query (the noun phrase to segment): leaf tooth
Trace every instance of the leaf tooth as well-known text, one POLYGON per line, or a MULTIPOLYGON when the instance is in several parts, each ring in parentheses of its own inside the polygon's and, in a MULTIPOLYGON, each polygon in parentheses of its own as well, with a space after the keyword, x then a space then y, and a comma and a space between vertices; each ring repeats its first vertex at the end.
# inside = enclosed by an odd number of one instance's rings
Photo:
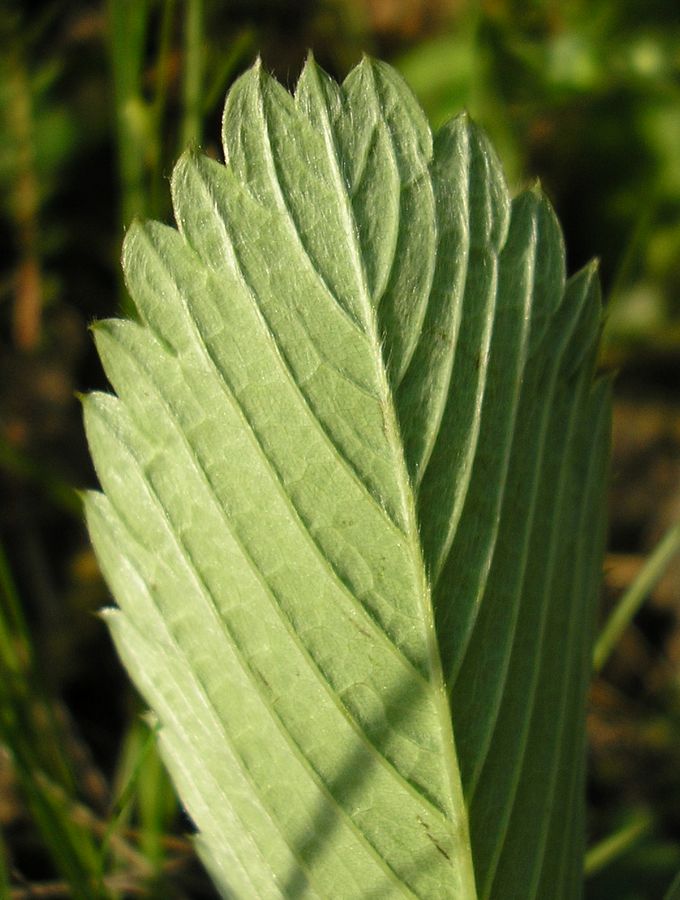
POLYGON ((392 246, 384 281, 377 286, 379 324, 385 362, 391 385, 396 390, 403 378, 415 351, 424 321, 435 268, 435 249, 436 227, 433 189, 429 176, 425 175, 418 182, 402 188, 395 220, 398 224, 392 246))
POLYGON ((561 228, 553 207, 538 185, 527 192, 527 196, 535 199, 535 207, 537 238, 536 254, 541 263, 537 268, 537 302, 533 305, 529 351, 530 355, 542 341, 552 317, 563 300, 566 280, 566 267, 564 241, 561 228))
POLYGON ((366 58, 344 81, 343 92, 346 98, 344 118, 333 124, 341 157, 353 170, 349 176, 352 207, 359 230, 361 249, 374 304, 377 308, 381 340, 391 383, 395 387, 401 382, 418 341, 424 318, 435 266, 436 225, 434 196, 429 168, 432 157, 432 136, 427 122, 404 83, 387 67, 366 58))
POLYGON ((342 118, 346 113, 346 93, 338 83, 326 73, 322 67, 318 65, 311 50, 310 51, 297 83, 294 94, 295 103, 303 114, 311 123, 313 127, 319 127, 321 123, 319 102, 321 98, 324 106, 328 109, 332 122, 337 126, 342 118))
POLYGON ((585 308, 586 312, 580 330, 580 338, 572 342, 568 359, 566 363, 566 374, 571 376, 586 364, 586 358, 593 356, 594 349, 601 335, 603 314, 601 290, 598 274, 599 267, 596 261, 592 261, 572 277, 570 281, 579 281, 582 285, 582 289, 587 296, 585 308))
POLYGON ((361 61, 348 75, 342 85, 344 93, 355 98, 373 95, 373 110, 388 123, 388 128, 395 136, 404 130, 404 124, 398 125, 398 121, 407 122, 409 134, 414 140, 400 142, 397 146, 403 168, 413 170, 416 178, 425 170, 433 152, 433 139, 429 123, 413 92, 399 73, 392 67, 364 53, 361 61))

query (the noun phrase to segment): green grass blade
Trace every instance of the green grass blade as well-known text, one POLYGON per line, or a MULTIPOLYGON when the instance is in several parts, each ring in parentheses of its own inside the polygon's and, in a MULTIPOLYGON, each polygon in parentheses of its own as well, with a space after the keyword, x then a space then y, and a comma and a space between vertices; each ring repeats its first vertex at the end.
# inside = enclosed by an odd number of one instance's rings
POLYGON ((139 853, 136 858, 143 862, 138 867, 150 883, 158 881, 165 856, 163 840, 177 811, 176 799, 158 754, 156 727, 151 727, 135 716, 122 744, 120 757, 114 779, 115 800, 110 811, 107 826, 100 843, 100 867, 102 880, 106 869, 110 864, 109 858, 115 858, 120 849, 119 836, 124 828, 134 828, 138 836, 139 853))
POLYGON ((97 889, 99 871, 96 841, 87 827, 79 822, 74 814, 75 788, 70 762, 63 748, 63 731, 58 728, 52 708, 48 702, 36 672, 33 649, 20 602, 3 549, 0 546, 0 741, 8 750, 27 806, 56 869, 66 881, 75 900, 89 900, 97 889))
MULTIPOLYGON (((627 823, 612 834, 603 839, 589 849, 585 857, 584 870, 586 877, 592 876, 613 863, 621 856, 633 847, 645 836, 651 832, 654 822, 648 812, 644 811, 637 814, 627 823)), ((672 896, 673 885, 670 894, 665 897, 672 896)))
POLYGON ((662 577, 672 559, 680 550, 680 522, 670 527, 649 556, 631 584, 617 603, 598 636, 593 655, 593 667, 595 672, 599 672, 602 668, 627 627, 634 617, 645 600, 662 577))
POLYGON ((201 143, 203 114, 204 46, 205 42, 204 25, 204 0, 185 0, 184 41, 183 108, 181 135, 182 146, 197 146, 201 143))
POLYGON ((121 203, 121 218, 125 227, 137 216, 143 214, 146 209, 146 157, 151 117, 144 100, 142 85, 145 49, 150 13, 149 0, 108 0, 109 51, 114 87, 114 111, 116 127, 116 147, 122 196, 121 203))

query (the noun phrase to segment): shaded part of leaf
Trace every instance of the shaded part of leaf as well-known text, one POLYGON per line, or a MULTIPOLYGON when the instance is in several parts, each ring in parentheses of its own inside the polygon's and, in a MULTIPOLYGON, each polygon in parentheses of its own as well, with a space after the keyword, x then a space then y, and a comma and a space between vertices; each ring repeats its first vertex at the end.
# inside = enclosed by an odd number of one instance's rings
MULTIPOLYGON (((494 725, 493 741, 482 750, 484 765, 472 787, 471 818, 481 897, 523 897, 540 871, 542 856, 537 852, 528 857, 519 848, 541 848, 542 828, 547 826, 552 810, 550 796, 553 776, 557 778, 555 737, 565 723, 568 729, 581 727, 579 712, 574 706, 574 685, 569 682, 566 642, 589 639, 582 622, 570 620, 577 588, 574 557, 581 506, 574 494, 573 470, 579 448, 577 438, 592 375, 590 365, 574 374, 569 373, 573 349, 562 359, 556 397, 543 399, 550 411, 544 454, 535 461, 540 468, 538 496, 509 510, 509 520, 531 518, 531 535, 522 582, 515 587, 521 601, 514 623, 507 623, 498 597, 497 579, 492 577, 468 654, 480 654, 480 666, 492 672, 495 653, 483 655, 483 644, 508 647, 507 634, 513 642, 505 676, 500 675, 505 692, 494 725)), ((589 346, 592 352, 598 331, 593 326, 592 306, 599 310, 592 284, 592 274, 587 271, 571 280, 565 301, 584 303, 576 330, 571 335, 570 348, 589 346)), ((556 338, 549 331, 544 353, 554 352, 556 338)), ((468 665, 467 658, 459 676, 461 693, 468 665)), ((518 444, 519 452, 533 458, 532 450, 518 444)), ((508 530, 506 540, 512 540, 512 529, 508 530)))
MULTIPOLYGON (((532 309, 532 316, 529 351, 529 356, 543 346, 546 333, 558 308, 563 301, 563 297, 566 278, 566 265, 564 241, 561 228, 554 209, 541 190, 539 185, 535 185, 531 190, 535 197, 539 210, 539 219, 538 230, 543 239, 539 251, 541 255, 541 264, 537 267, 535 277, 535 295, 541 298, 532 309)), ((585 267, 590 271, 591 266, 585 267)))
MULTIPOLYGON (((451 690, 464 656, 482 602, 496 543, 507 477, 522 379, 527 357, 533 310, 554 300, 545 296, 548 291, 564 293, 559 271, 543 272, 554 258, 544 245, 555 237, 544 225, 553 223, 546 209, 547 203, 531 191, 513 201, 509 234, 500 259, 496 308, 483 397, 477 447, 469 483, 455 533, 443 528, 436 532, 423 523, 423 535, 434 570, 442 569, 433 594, 438 636, 446 680, 451 690)), ((455 492, 455 475, 446 483, 441 468, 436 482, 423 482, 418 507, 423 510, 443 502, 451 507, 455 492)), ((461 330, 458 342, 464 345, 468 336, 461 330)))
MULTIPOLYGON (((455 711, 458 737, 457 744, 465 792, 469 803, 473 800, 494 732, 501 705, 514 689, 508 671, 515 635, 521 631, 518 621, 527 587, 527 570, 532 570, 531 549, 535 534, 550 526, 550 503, 541 509, 543 483, 553 484, 549 461, 557 446, 551 442, 550 424, 559 379, 564 379, 565 356, 570 346, 582 337, 582 323, 587 305, 589 277, 577 277, 570 282, 561 307, 553 319, 542 351, 528 360, 523 378, 505 494, 503 500, 497 539, 481 606, 465 656, 452 689, 452 707, 455 711)), ((523 721, 520 710, 517 722, 523 721)))
MULTIPOLYGON (((511 779, 511 789, 502 793, 506 811, 499 842, 482 896, 507 897, 534 897, 546 848, 545 842, 554 814, 564 823, 565 809, 554 811, 556 780, 564 780, 567 772, 558 770, 560 759, 559 741, 567 725, 568 735, 583 728, 582 710, 574 708, 574 700, 582 699, 569 681, 574 655, 579 656, 578 641, 584 638, 583 622, 577 620, 579 600, 574 594, 577 583, 574 561, 576 538, 574 526, 578 524, 581 511, 580 500, 569 494, 571 470, 582 405, 589 389, 590 373, 580 374, 575 403, 574 391, 561 408, 563 415, 570 401, 572 412, 569 435, 562 448, 569 451, 560 473, 554 511, 559 533, 554 528, 549 540, 551 566, 546 577, 542 596, 523 598, 523 606, 542 603, 534 640, 541 652, 529 657, 529 641, 525 637, 524 646, 516 643, 510 678, 517 677, 517 691, 509 692, 507 717, 498 726, 499 733, 508 728, 512 712, 524 704, 525 715, 518 738, 511 742, 500 738, 489 754, 489 769, 499 765, 502 752, 508 753, 514 770, 511 779), (530 858, 522 857, 520 848, 535 848, 530 858), (521 674, 530 671, 532 681, 527 685, 521 674), (511 744, 522 749, 519 757, 511 744), (508 884, 515 886, 514 891, 508 891, 508 884)), ((480 807, 488 813, 491 799, 484 783, 480 791, 480 807)), ((564 835, 563 830, 550 852, 559 853, 564 835)), ((568 762, 578 767, 578 757, 568 762)), ((475 813, 473 809, 472 820, 475 829, 475 813)), ((508 756, 502 762, 508 766, 508 756)))
POLYGON ((585 718, 588 687, 592 676, 592 649, 595 639, 595 625, 606 536, 606 496, 611 424, 611 379, 601 379, 594 385, 581 419, 572 478, 581 508, 581 517, 577 533, 577 554, 574 564, 578 574, 570 616, 585 632, 578 643, 579 654, 575 657, 567 688, 572 704, 569 717, 564 717, 564 726, 559 742, 561 757, 554 767, 553 777, 559 774, 551 808, 552 813, 546 840, 542 869, 536 897, 548 896, 555 888, 557 899, 569 900, 582 890, 586 827, 586 735, 585 718))
POLYGON ((456 507, 460 507, 475 449, 496 299, 498 255, 506 237, 510 203, 499 164, 484 135, 462 115, 440 130, 436 138, 432 174, 437 205, 438 235, 437 266, 423 330, 408 371, 398 391, 397 400, 406 456, 412 481, 417 487, 426 476, 428 483, 420 503, 421 519, 429 524, 423 538, 426 560, 431 569, 438 546, 433 536, 455 528, 456 507))
MULTIPOLYGON (((560 538, 559 493, 569 421, 570 389, 565 370, 568 366, 571 347, 583 339, 583 323, 588 320, 589 280, 586 273, 571 280, 561 307, 551 324, 542 353, 535 354, 527 364, 496 548, 479 615, 453 690, 452 707, 457 710, 459 755, 466 793, 469 798, 480 894, 488 897, 495 863, 503 848, 507 822, 502 810, 512 807, 514 788, 521 769, 537 674, 537 647, 541 647, 541 633, 556 542, 560 538)), ((507 890, 524 883, 521 878, 506 883, 507 890)))

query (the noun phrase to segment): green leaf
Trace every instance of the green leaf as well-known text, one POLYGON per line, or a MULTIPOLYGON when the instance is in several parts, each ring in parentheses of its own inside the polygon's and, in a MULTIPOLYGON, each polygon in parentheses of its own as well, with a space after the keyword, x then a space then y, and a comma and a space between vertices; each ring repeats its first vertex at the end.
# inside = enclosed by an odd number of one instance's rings
POLYGON ((94 336, 115 396, 94 394, 85 399, 85 426, 104 494, 90 493, 86 509, 92 540, 119 608, 105 612, 116 644, 135 682, 159 719, 161 748, 184 804, 197 826, 201 855, 225 897, 572 897, 582 863, 584 706, 602 542, 602 499, 608 435, 608 386, 592 379, 601 305, 592 266, 565 283, 563 246, 554 214, 537 188, 511 202, 496 158, 482 133, 463 116, 432 135, 410 92, 389 66, 365 59, 339 87, 309 59, 293 98, 257 65, 231 87, 222 124, 226 166, 190 152, 178 162, 171 186, 179 231, 154 223, 132 226, 124 244, 124 268, 141 322, 98 322, 94 336))

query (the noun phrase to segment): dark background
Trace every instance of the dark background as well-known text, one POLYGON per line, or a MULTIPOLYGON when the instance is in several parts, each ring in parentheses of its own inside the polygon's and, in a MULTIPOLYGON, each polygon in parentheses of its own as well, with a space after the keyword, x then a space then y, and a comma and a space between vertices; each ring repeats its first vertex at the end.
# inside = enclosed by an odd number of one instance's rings
MULTIPOLYGON (((564 226, 571 271, 598 255, 608 312, 601 367, 618 370, 611 491, 611 524, 602 611, 613 606, 667 528, 680 518, 680 18, 675 0, 560 2, 372 0, 261 0, 104 0, 20 3, 5 1, 0 8, 0 323, 0 755, 0 896, 31 897, 38 882, 53 892, 39 896, 77 896, 78 867, 103 866, 101 896, 211 897, 183 836, 190 826, 177 811, 134 697, 96 612, 109 601, 82 525, 77 489, 95 485, 74 392, 105 386, 87 329, 93 320, 130 310, 117 265, 122 237, 133 216, 170 219, 168 178, 181 149, 192 141, 217 157, 222 100, 229 84, 260 52, 266 67, 293 87, 309 47, 329 73, 341 79, 365 51, 390 61, 403 72, 436 127, 464 106, 488 130, 501 155, 513 190, 539 176, 564 226)), ((619 841, 587 880, 587 898, 660 898, 680 863, 680 706, 678 693, 680 564, 672 564, 593 686, 590 704, 590 844, 613 834, 619 841)))

